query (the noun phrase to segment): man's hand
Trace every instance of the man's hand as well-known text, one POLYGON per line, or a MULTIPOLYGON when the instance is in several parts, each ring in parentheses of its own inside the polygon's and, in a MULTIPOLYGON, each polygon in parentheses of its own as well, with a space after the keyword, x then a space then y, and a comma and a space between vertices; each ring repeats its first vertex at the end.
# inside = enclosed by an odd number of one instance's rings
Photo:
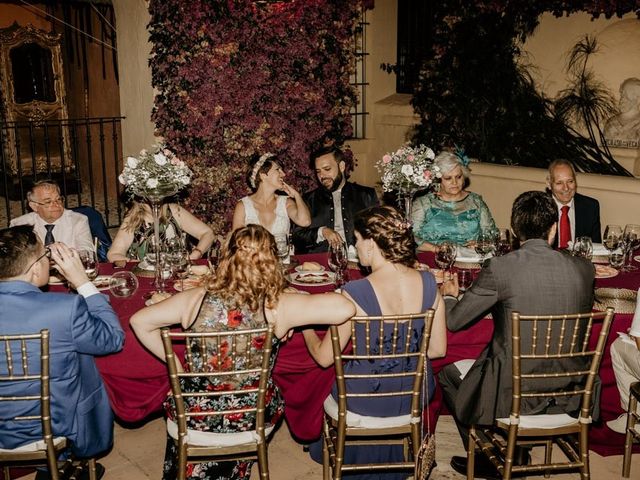
POLYGON ((51 251, 51 258, 53 261, 55 266, 63 275, 67 280, 72 288, 76 289, 85 283, 90 282, 85 272, 84 267, 79 257, 78 252, 70 248, 63 243, 54 243, 49 246, 51 251))
POLYGON ((336 232, 332 229, 328 227, 323 227, 322 232, 323 236, 330 246, 334 247, 338 247, 339 245, 343 243, 342 237, 336 232))
POLYGON ((459 293, 459 287, 457 275, 456 273, 448 278, 445 278, 441 287, 440 286, 442 296, 449 296, 458 297, 459 293))

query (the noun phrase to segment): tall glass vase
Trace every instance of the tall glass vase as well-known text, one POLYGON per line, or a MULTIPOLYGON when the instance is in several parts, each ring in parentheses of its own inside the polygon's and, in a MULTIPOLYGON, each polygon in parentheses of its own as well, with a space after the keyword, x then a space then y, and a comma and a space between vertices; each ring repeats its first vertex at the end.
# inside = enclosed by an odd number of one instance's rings
POLYGON ((400 191, 398 195, 399 207, 403 213, 406 221, 410 224, 412 224, 412 212, 413 202, 414 196, 416 192, 413 190, 407 190, 405 191, 400 191))

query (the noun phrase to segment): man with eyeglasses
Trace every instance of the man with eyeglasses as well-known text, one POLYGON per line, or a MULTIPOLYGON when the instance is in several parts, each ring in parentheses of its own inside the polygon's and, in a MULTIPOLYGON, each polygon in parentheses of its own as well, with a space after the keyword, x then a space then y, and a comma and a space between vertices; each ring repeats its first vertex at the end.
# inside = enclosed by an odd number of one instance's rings
POLYGON ((50 180, 42 180, 35 183, 26 195, 31 212, 11 220, 10 226, 27 225, 32 225, 36 233, 45 246, 55 242, 60 242, 79 251, 84 250, 93 250, 93 240, 88 221, 86 216, 65 208, 64 199, 60 194, 60 188, 56 183, 50 180))
MULTIPOLYGON (((94 355, 104 355, 116 352, 122 348, 125 336, 117 316, 109 303, 108 297, 100 293, 87 277, 78 252, 61 243, 55 243, 46 248, 37 237, 31 226, 24 225, 0 230, 0 333, 8 335, 36 333, 43 329, 49 329, 51 410, 53 437, 64 436, 71 440, 70 451, 78 458, 94 457, 110 448, 113 440, 113 416, 108 396, 94 360, 94 355), (79 294, 44 292, 38 288, 48 284, 50 260, 79 294)), ((39 420, 27 421, 7 421, 15 415, 34 415, 39 413, 38 404, 34 402, 0 402, 0 441, 0 448, 12 449, 30 444, 42 437, 39 420)), ((40 386, 34 382, 26 392, 24 382, 3 381, 0 385, 0 392, 6 396, 39 394, 40 386)), ((4 344, 0 341, 0 371, 7 373, 7 355, 4 344)), ((28 350, 29 365, 40 364, 35 359, 40 355, 39 347, 28 350)), ((38 470, 36 480, 49 478, 48 471, 38 470)), ((14 367, 21 364, 19 348, 13 359, 14 367)), ((98 464, 98 479, 104 472, 104 468, 98 464)))

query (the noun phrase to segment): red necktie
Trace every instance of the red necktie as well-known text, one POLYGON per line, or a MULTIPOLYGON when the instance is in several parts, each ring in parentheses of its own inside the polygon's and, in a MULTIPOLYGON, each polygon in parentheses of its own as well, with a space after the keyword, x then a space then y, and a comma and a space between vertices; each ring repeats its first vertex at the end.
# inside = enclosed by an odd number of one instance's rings
POLYGON ((566 205, 561 207, 560 228, 559 245, 557 246, 561 249, 564 249, 568 247, 568 243, 571 239, 571 229, 569 217, 568 212, 570 207, 566 205))

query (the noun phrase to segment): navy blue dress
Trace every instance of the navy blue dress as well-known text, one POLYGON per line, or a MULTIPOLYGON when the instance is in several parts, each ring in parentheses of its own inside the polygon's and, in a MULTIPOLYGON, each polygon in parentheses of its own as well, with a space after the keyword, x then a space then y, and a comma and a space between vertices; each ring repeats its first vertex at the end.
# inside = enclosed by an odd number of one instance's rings
MULTIPOLYGON (((375 399, 349 398, 347 407, 349 411, 363 415, 385 417, 397 416, 409 414, 411 399, 409 395, 398 397, 383 397, 375 399)), ((345 450, 345 463, 381 463, 402 461, 403 455, 402 446, 368 446, 347 446, 345 450)), ((350 282, 344 286, 345 290, 368 316, 382 315, 379 303, 371 284, 367 278, 350 282)), ((353 393, 393 391, 411 389, 413 384, 412 379, 408 377, 393 378, 350 380, 349 389, 353 393)), ((412 364, 407 364, 405 360, 353 361, 345 366, 345 373, 392 373, 404 371, 415 366, 416 359, 411 359, 412 364)), ((437 289, 436 281, 430 272, 421 272, 423 287, 422 312, 433 306, 437 289)), ((405 479, 412 474, 403 472, 352 474, 344 472, 344 478, 351 480, 388 480, 405 479)), ((410 346, 411 351, 419 350, 424 325, 424 321, 413 322, 410 346)), ((435 381, 429 361, 425 378, 429 383, 428 393, 433 394, 435 387, 435 381)), ((379 345, 379 328, 375 323, 370 327, 371 345, 379 345)), ((384 335, 389 338, 382 345, 391 349, 392 324, 384 325, 384 335)), ((364 350, 365 328, 356 327, 356 339, 364 350)), ((321 459, 321 441, 312 447, 312 457, 321 459)), ((337 399, 337 391, 335 386, 331 394, 337 399)), ((401 338, 405 335, 405 331, 398 331, 401 338)), ((407 324, 403 324, 400 328, 407 328, 407 324)))

